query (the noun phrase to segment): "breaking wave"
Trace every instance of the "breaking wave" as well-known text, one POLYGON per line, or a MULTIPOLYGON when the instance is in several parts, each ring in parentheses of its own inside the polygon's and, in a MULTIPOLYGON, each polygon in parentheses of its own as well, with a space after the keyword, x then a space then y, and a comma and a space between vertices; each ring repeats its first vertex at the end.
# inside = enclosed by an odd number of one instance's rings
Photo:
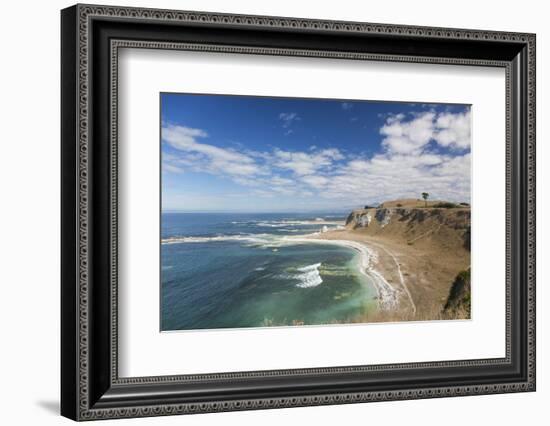
POLYGON ((319 269, 321 265, 321 263, 314 264, 299 268, 296 270, 300 273, 292 276, 300 282, 295 286, 302 288, 308 288, 315 287, 321 284, 323 281, 320 275, 319 269))
POLYGON ((326 220, 322 218, 316 218, 313 220, 284 220, 270 221, 256 222, 256 226, 279 227, 291 225, 304 226, 333 225, 343 225, 345 221, 337 220, 326 220))
MULTIPOLYGON (((203 236, 176 236, 164 238, 161 241, 162 244, 199 243, 220 242, 226 242, 230 241, 247 243, 251 244, 260 245, 266 247, 277 247, 283 245, 293 245, 293 239, 288 239, 281 235, 265 233, 261 233, 259 234, 241 234, 227 235, 203 236)), ((338 225, 329 228, 327 225, 323 225, 318 231, 318 233, 323 233, 331 230, 342 229, 344 226, 338 225)), ((301 232, 300 230, 286 228, 282 230, 291 233, 301 232)), ((289 225, 280 225, 284 227, 289 225)), ((315 235, 315 233, 307 235, 315 235)))
POLYGON ((202 237, 201 236, 185 237, 171 237, 160 240, 162 244, 194 243, 220 242, 233 241, 238 241, 259 244, 268 244, 270 241, 270 234, 251 234, 247 235, 222 235, 202 237))

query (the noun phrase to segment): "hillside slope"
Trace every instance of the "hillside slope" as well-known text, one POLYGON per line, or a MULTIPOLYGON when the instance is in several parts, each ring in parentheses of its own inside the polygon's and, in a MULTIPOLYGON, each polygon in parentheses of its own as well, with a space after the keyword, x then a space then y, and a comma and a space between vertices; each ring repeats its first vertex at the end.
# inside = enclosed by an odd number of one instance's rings
POLYGON ((444 308, 444 314, 451 317, 464 316, 469 316, 471 303, 471 276, 470 269, 460 272, 457 276, 451 288, 447 302, 444 308))
MULTIPOLYGON (((469 206, 437 201, 430 202, 426 208, 423 200, 396 200, 383 203, 377 207, 358 209, 351 212, 347 218, 344 230, 332 231, 322 235, 322 239, 342 239, 362 242, 377 252, 378 260, 377 268, 387 279, 389 283, 404 288, 400 312, 384 313, 378 318, 368 318, 369 321, 407 320, 412 319, 421 320, 459 318, 469 318, 469 304, 466 311, 461 304, 460 315, 457 309, 444 309, 451 298, 452 289, 458 274, 470 268, 470 228, 471 212, 469 206)), ((467 288, 469 297, 469 284, 467 288)))
POLYGON ((437 245, 454 249, 461 247, 466 250, 470 250, 470 223, 471 217, 470 208, 464 207, 446 209, 431 207, 412 208, 396 207, 390 208, 381 207, 377 208, 361 209, 352 211, 346 221, 346 228, 351 230, 360 231, 366 235, 383 237, 409 245, 414 245, 418 247, 437 245))

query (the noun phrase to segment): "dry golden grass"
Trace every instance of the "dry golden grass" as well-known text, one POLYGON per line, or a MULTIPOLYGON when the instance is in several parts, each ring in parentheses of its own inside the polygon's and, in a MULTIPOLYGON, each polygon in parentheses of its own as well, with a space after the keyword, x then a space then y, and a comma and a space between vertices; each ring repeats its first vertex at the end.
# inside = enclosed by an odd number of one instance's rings
POLYGON ((393 322, 416 321, 428 321, 451 320, 457 320, 470 319, 470 312, 461 308, 451 312, 444 312, 441 306, 432 305, 427 307, 426 306, 414 313, 409 310, 375 310, 354 318, 349 322, 358 323, 380 323, 393 322))
POLYGON ((415 313, 409 310, 385 310, 375 309, 360 315, 343 320, 334 320, 324 323, 307 324, 304 320, 281 321, 277 322, 272 319, 265 318, 260 326, 267 327, 296 326, 311 325, 322 325, 374 323, 387 323, 398 322, 421 321, 461 320, 470 319, 470 311, 460 308, 450 311, 445 312, 441 305, 433 305, 425 307, 415 313))
MULTIPOLYGON (((459 205, 455 208, 435 207, 443 202, 436 200, 429 200, 425 209, 424 200, 414 199, 401 199, 383 203, 380 207, 393 209, 388 221, 376 217, 377 209, 373 208, 355 210, 350 216, 346 229, 330 231, 314 236, 318 240, 345 240, 363 243, 376 254, 373 268, 384 277, 390 285, 401 291, 400 308, 392 310, 370 309, 356 316, 343 320, 328 322, 332 324, 361 323, 382 323, 412 321, 431 321, 471 319, 469 304, 462 303, 445 310, 451 289, 458 274, 470 267, 469 239, 470 235, 470 209, 468 205, 459 205), (370 223, 366 226, 358 218, 367 214, 371 214, 370 223)), ((264 320, 266 326, 306 325, 303 320, 286 321, 276 324, 269 320, 264 320)))

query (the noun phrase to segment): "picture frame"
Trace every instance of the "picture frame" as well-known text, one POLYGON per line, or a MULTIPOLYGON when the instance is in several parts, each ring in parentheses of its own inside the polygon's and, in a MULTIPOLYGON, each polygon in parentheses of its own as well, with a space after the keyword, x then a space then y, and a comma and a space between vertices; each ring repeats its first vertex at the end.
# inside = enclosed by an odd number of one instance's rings
POLYGON ((535 34, 257 16, 87 5, 78 4, 61 11, 62 92, 61 153, 62 232, 61 237, 61 414, 73 420, 86 420, 306 406, 535 391, 535 34), (504 68, 506 76, 506 230, 506 356, 502 358, 367 365, 328 365, 322 368, 290 369, 142 377, 119 377, 117 263, 118 258, 117 173, 117 90, 120 77, 117 73, 118 49, 123 48, 208 51, 279 56, 294 55, 304 57, 434 64, 472 65, 504 68))

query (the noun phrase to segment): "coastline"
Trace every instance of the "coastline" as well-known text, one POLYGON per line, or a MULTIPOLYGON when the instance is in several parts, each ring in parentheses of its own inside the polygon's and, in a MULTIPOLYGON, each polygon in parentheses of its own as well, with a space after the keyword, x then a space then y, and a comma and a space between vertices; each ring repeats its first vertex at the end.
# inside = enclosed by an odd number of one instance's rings
POLYGON ((173 237, 160 240, 162 244, 195 243, 232 241, 273 246, 302 243, 313 244, 330 244, 351 249, 359 253, 359 272, 365 276, 372 283, 377 295, 377 303, 379 311, 389 311, 394 312, 403 310, 403 300, 408 297, 413 313, 417 310, 406 286, 398 263, 396 263, 399 279, 393 276, 394 270, 388 266, 388 262, 380 261, 381 258, 386 260, 387 255, 384 248, 376 247, 373 244, 351 238, 343 227, 344 223, 326 222, 317 221, 315 223, 342 226, 342 228, 333 229, 294 236, 279 236, 274 238, 270 234, 217 236, 207 237, 173 237))
MULTIPOLYGON (((411 212, 399 212, 407 216, 407 221, 395 219, 388 225, 384 217, 373 219, 369 226, 362 226, 362 217, 353 218, 358 224, 350 225, 339 220, 271 218, 236 220, 227 228, 214 227, 205 235, 194 235, 182 232, 162 239, 161 244, 167 246, 180 243, 199 243, 199 247, 204 247, 204 243, 234 242, 243 247, 257 247, 277 252, 277 247, 310 244, 338 246, 349 250, 355 254, 352 266, 370 292, 372 307, 345 319, 345 323, 356 323, 456 319, 443 311, 448 301, 450 292, 458 273, 470 267, 470 254, 460 226, 467 218, 460 209, 457 213, 432 209, 427 213, 422 209, 411 212)), ((309 259, 309 264, 296 270, 305 278, 296 287, 302 288, 315 287, 322 283, 317 266, 318 260, 309 259)), ((264 271, 264 267, 260 264, 256 271, 264 271)), ((368 211, 362 216, 375 215, 368 211)))
POLYGON ((327 232, 345 228, 343 220, 291 219, 276 217, 254 218, 224 217, 205 220, 206 224, 199 226, 202 218, 175 217, 160 242, 162 246, 162 283, 163 322, 167 329, 200 329, 357 323, 363 315, 377 314, 380 304, 392 309, 397 305, 398 291, 373 267, 376 262, 376 252, 359 243, 350 241, 329 242, 312 239, 316 232, 327 232))
POLYGON ((469 254, 466 250, 462 252, 438 246, 431 247, 406 245, 401 241, 387 237, 367 235, 363 230, 340 229, 314 233, 299 238, 305 242, 331 243, 349 247, 359 251, 365 256, 365 273, 372 278, 379 296, 379 313, 358 320, 364 322, 374 322, 442 319, 441 312, 449 293, 450 287, 456 276, 457 271, 464 269, 469 265, 469 254), (392 297, 395 302, 390 302, 392 297))
POLYGON ((321 236, 334 232, 339 232, 339 230, 334 231, 329 231, 322 233, 314 233, 301 236, 295 236, 285 237, 283 241, 295 243, 309 243, 332 244, 353 249, 359 253, 360 259, 360 272, 371 280, 377 293, 378 308, 382 310, 396 310, 400 307, 401 290, 394 287, 385 279, 383 274, 375 268, 379 264, 378 259, 378 252, 372 248, 361 242, 350 240, 342 239, 322 238, 321 236))

